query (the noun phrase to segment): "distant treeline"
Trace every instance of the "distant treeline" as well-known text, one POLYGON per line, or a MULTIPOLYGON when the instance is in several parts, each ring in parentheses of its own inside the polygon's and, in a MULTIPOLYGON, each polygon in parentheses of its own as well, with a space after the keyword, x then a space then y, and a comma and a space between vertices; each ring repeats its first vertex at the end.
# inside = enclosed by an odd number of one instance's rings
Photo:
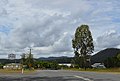
POLYGON ((47 61, 54 62, 52 61, 59 63, 71 63, 71 62, 73 58, 74 57, 50 57, 46 58, 39 58, 38 60, 43 61, 47 61))
MULTIPOLYGON (((43 58, 35 59, 33 60, 37 61, 41 61, 48 62, 46 61, 50 62, 63 63, 71 63, 71 59, 72 61, 73 57, 50 57, 46 58, 42 57, 43 58)), ((11 59, 0 59, 0 63, 4 64, 13 63, 20 63, 21 59, 9 60, 11 59)))

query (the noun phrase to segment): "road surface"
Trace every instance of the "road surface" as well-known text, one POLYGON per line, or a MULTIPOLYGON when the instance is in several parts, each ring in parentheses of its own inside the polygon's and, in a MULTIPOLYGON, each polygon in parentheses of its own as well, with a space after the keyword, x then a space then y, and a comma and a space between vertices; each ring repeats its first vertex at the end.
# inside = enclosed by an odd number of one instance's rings
POLYGON ((120 81, 120 74, 104 73, 88 72, 73 71, 59 70, 38 70, 34 73, 30 74, 23 74, 19 73, 11 74, 0 74, 0 81, 120 81))

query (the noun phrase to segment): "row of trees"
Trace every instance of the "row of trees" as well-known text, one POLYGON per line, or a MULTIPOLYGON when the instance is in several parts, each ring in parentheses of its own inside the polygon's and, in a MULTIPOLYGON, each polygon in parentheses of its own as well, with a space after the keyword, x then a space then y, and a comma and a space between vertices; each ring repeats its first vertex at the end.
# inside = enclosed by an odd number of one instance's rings
POLYGON ((28 69, 33 69, 31 68, 40 69, 58 69, 61 67, 57 64, 59 63, 53 62, 41 61, 33 59, 33 56, 30 56, 33 54, 28 54, 28 55, 27 59, 25 55, 27 54, 23 54, 22 58, 21 59, 21 63, 23 66, 23 68, 28 69))
POLYGON ((50 69, 55 70, 60 69, 60 65, 59 67, 58 63, 54 62, 41 61, 36 61, 34 67, 36 69, 50 69))
POLYGON ((21 59, 21 63, 23 66, 23 68, 30 69, 34 68, 37 69, 59 69, 60 67, 57 62, 52 62, 42 61, 36 60, 33 58, 33 54, 31 54, 31 50, 30 48, 30 53, 28 54, 23 54, 21 59))

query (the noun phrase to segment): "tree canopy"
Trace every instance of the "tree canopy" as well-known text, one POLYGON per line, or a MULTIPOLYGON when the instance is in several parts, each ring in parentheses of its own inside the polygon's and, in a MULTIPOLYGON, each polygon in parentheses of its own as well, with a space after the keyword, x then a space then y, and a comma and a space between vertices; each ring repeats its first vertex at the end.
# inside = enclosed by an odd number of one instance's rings
POLYGON ((86 64, 87 56, 91 54, 91 52, 92 54, 94 50, 93 39, 91 33, 89 29, 89 26, 87 25, 82 25, 76 29, 75 35, 72 41, 72 46, 74 50, 75 54, 75 57, 83 57, 84 59, 84 64, 86 64))

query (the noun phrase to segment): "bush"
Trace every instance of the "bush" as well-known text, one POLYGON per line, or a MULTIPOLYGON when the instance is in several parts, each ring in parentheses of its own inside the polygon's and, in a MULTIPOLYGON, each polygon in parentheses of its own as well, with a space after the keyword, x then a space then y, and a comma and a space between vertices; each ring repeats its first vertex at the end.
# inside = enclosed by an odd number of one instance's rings
POLYGON ((3 64, 0 64, 0 69, 3 69, 3 64))
POLYGON ((33 68, 38 69, 50 69, 55 70, 59 69, 59 65, 55 62, 48 62, 38 61, 35 63, 35 67, 33 68))

